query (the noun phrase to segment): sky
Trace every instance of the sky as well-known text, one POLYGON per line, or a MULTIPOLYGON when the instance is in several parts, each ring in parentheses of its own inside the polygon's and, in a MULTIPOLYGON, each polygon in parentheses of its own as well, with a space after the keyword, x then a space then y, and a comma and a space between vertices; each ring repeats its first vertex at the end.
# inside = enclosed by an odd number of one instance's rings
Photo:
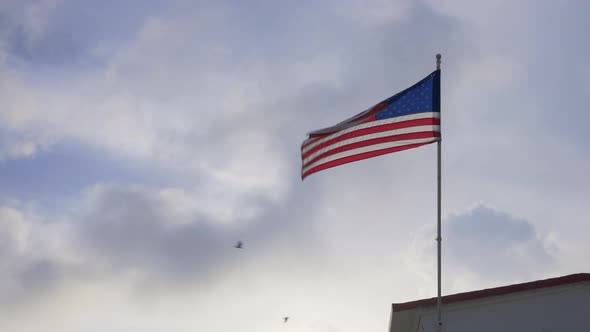
POLYGON ((333 168, 300 180, 300 145, 310 131, 335 124, 417 82, 435 69, 435 54, 442 53, 442 177, 443 295, 590 271, 590 190, 588 137, 590 81, 588 1, 347 0, 333 1, 170 1, 1 0, 0 11, 0 331, 114 331, 294 331, 325 332, 386 331, 392 303, 436 296, 436 145, 432 145, 333 168), (244 242, 244 250, 232 248, 238 240, 244 242))

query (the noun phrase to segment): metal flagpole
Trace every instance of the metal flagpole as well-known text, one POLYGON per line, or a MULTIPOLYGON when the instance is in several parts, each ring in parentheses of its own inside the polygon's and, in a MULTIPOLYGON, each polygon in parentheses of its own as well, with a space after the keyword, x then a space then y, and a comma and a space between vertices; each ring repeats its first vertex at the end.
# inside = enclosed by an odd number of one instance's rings
MULTIPOLYGON (((441 233, 441 148, 442 132, 442 128, 440 129, 441 135, 437 144, 437 237, 436 239, 437 243, 438 265, 438 274, 437 278, 438 284, 437 307, 438 317, 438 321, 437 328, 438 332, 442 332, 442 317, 441 308, 442 304, 441 293, 441 244, 442 240, 441 233)), ((441 54, 436 54, 436 69, 440 71, 441 58, 441 54)), ((440 112, 440 91, 438 95, 439 100, 438 103, 440 112)), ((440 90, 440 83, 439 88, 440 90)))

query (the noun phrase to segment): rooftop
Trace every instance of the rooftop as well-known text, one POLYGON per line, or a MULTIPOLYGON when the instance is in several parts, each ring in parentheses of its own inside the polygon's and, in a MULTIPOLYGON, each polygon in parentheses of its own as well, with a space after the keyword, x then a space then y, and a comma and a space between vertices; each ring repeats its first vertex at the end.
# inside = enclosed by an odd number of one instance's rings
MULTIPOLYGON (((579 273, 560 277, 541 280, 499 287, 448 295, 442 297, 442 303, 447 304, 484 298, 508 294, 539 289, 552 287, 581 282, 590 282, 590 273, 579 273)), ((408 310, 420 307, 424 307, 436 305, 438 299, 434 296, 433 298, 423 299, 409 302, 392 304, 392 311, 396 312, 408 310)))

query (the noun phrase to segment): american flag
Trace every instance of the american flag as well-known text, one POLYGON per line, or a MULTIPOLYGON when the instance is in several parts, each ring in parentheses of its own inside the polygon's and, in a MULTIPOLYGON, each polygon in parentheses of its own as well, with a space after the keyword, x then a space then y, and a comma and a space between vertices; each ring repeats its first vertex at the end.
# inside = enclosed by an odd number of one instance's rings
POLYGON ((385 154, 413 148, 441 140, 440 125, 440 70, 436 70, 418 83, 403 91, 336 125, 309 133, 309 137, 303 143, 301 148, 302 156, 302 179, 319 171, 344 164, 385 154))

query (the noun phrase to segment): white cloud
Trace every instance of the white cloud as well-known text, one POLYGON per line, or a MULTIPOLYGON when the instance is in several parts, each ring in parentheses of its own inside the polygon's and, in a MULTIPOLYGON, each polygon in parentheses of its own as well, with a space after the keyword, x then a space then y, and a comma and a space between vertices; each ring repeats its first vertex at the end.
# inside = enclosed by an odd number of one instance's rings
POLYGON ((71 141, 94 145, 116 156, 129 158, 173 172, 180 172, 190 187, 195 181, 203 186, 202 178, 209 178, 210 190, 230 197, 236 193, 265 196, 274 199, 283 197, 287 189, 288 173, 294 169, 285 163, 283 138, 279 139, 291 119, 281 114, 281 100, 287 100, 307 86, 338 86, 342 69, 338 58, 326 53, 289 63, 276 64, 257 61, 240 64, 231 63, 236 47, 222 43, 206 29, 207 25, 217 26, 216 19, 223 19, 227 13, 215 10, 197 15, 204 21, 195 20, 194 16, 165 16, 147 20, 132 42, 116 51, 107 61, 104 68, 61 77, 49 86, 34 87, 27 83, 24 76, 16 72, 2 78, 2 106, 0 113, 4 129, 27 138, 24 142, 18 141, 5 148, 4 159, 31 156, 56 142, 71 141), (189 39, 196 43, 186 44, 189 39))

